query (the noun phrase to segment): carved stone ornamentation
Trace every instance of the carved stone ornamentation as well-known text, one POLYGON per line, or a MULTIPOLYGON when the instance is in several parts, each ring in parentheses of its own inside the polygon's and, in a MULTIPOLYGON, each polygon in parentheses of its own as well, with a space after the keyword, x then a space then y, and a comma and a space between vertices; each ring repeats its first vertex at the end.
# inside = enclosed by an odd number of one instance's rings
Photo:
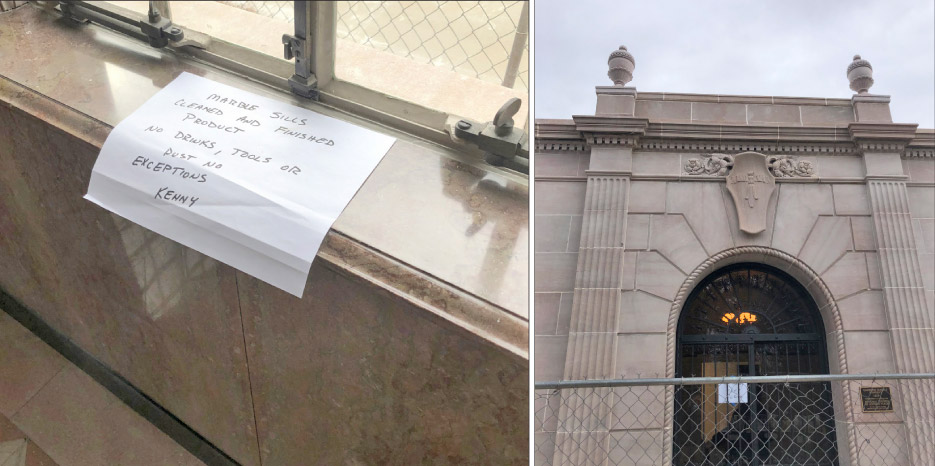
POLYGON ((751 152, 746 152, 734 156, 733 167, 727 178, 727 188, 733 198, 737 213, 739 226, 742 231, 753 234, 759 233, 765 230, 767 217, 768 204, 775 187, 775 178, 768 168, 767 157, 762 154, 751 152))
POLYGON ((628 52, 626 46, 620 46, 619 49, 611 53, 608 60, 608 76, 613 82, 615 86, 623 86, 632 80, 633 74, 635 67, 635 60, 632 54, 628 52))
POLYGON ((685 172, 690 175, 707 175, 722 176, 726 175, 729 169, 733 166, 734 160, 733 156, 726 154, 703 154, 701 159, 694 158, 688 160, 684 166, 685 172))
POLYGON ((814 177, 814 168, 810 161, 799 160, 793 156, 785 155, 779 156, 768 156, 767 161, 770 171, 776 178, 793 177, 814 177))
POLYGON ((852 60, 847 69, 847 77, 849 81, 851 89, 859 94, 867 94, 870 87, 874 84, 872 67, 869 61, 862 59, 860 55, 855 55, 852 60))

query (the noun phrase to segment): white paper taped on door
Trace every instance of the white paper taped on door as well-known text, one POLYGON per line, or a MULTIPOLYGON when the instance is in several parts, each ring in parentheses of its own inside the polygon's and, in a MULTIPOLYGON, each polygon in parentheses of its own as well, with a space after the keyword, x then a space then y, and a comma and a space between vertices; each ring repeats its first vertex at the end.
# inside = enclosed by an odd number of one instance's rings
POLYGON ((94 166, 86 198, 109 211, 291 293, 301 298, 312 262, 329 228, 395 141, 392 137, 184 72, 114 128, 106 140, 94 166))

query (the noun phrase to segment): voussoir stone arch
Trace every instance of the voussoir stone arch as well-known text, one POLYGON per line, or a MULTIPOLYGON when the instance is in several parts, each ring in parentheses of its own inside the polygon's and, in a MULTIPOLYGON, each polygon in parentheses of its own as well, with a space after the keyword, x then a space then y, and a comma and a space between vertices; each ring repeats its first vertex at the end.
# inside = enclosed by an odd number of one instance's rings
POLYGON ((666 377, 675 377, 675 360, 676 330, 681 312, 690 293, 701 281, 713 272, 731 264, 745 262, 760 263, 774 267, 790 275, 804 287, 815 301, 821 315, 826 333, 834 335, 833 339, 836 351, 828 351, 829 356, 836 357, 833 367, 841 374, 848 374, 847 368, 843 327, 839 309, 829 289, 814 270, 802 261, 784 251, 762 246, 742 246, 724 250, 710 257, 700 264, 687 276, 672 302, 667 325, 666 366, 666 377))
MULTIPOLYGON (((833 349, 828 347, 829 365, 831 372, 848 373, 845 348, 844 331, 839 310, 830 290, 817 273, 804 262, 789 254, 780 250, 762 246, 741 246, 724 250, 710 257, 697 266, 686 278, 673 299, 667 324, 666 359, 666 377, 671 378, 675 377, 675 370, 677 327, 681 313, 690 294, 708 275, 726 266, 743 262, 769 265, 786 273, 799 282, 807 291, 818 307, 826 333, 826 340, 833 349)), ((666 390, 666 464, 671 464, 672 432, 671 428, 673 416, 674 391, 670 388, 666 390)), ((844 411, 846 422, 851 425, 853 418, 850 390, 843 390, 844 411)), ((856 451, 856 444, 851 435, 844 434, 852 459, 856 451)))

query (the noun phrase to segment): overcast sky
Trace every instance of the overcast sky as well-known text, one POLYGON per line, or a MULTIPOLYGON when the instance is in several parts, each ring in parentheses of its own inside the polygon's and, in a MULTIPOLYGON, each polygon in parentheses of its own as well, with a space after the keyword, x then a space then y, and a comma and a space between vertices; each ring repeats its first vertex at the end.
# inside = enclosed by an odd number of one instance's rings
POLYGON ((606 75, 608 54, 624 44, 634 56, 636 64, 633 81, 628 84, 639 91, 850 98, 851 94, 845 71, 855 53, 872 63, 875 83, 870 93, 892 96, 891 109, 895 123, 918 123, 921 128, 935 128, 935 0, 841 1, 803 0, 742 1, 601 1, 535 0, 535 118, 569 118, 574 114, 594 114, 596 85, 612 85, 606 75))

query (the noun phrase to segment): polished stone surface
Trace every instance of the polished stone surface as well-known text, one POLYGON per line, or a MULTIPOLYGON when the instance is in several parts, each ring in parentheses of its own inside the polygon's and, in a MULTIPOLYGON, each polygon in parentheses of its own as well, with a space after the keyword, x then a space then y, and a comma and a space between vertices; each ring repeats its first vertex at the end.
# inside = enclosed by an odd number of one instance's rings
POLYGON ((94 206, 82 198, 98 148, 82 141, 17 108, 1 105, 0 110, 0 147, 4 148, 0 163, 0 264, 0 287, 72 340, 244 464, 257 464, 258 454, 243 337, 233 269, 94 206))
MULTIPOLYGON (((524 464, 527 460, 527 189, 522 180, 487 171, 449 151, 394 133, 399 140, 337 222, 313 266, 303 301, 128 222, 81 199, 99 148, 111 127, 183 70, 286 101, 298 102, 290 96, 122 39, 111 32, 52 21, 28 6, 0 22, 0 202, 0 287, 243 464, 307 464, 310 454, 332 461, 349 455, 361 462, 414 462, 426 456, 442 463, 473 463, 524 464), (44 46, 63 50, 58 60, 38 52, 44 46)), ((311 104, 314 109, 345 119, 352 118, 311 104)), ((351 120, 375 129, 374 123, 351 120)))
POLYGON ((419 310, 403 298, 384 290, 368 289, 362 279, 317 262, 313 266, 308 287, 317 291, 300 301, 240 272, 238 276, 263 464, 435 464, 527 464, 528 432, 527 362, 419 310))
MULTIPOLYGON (((429 274, 441 278, 528 320, 528 255, 527 210, 528 188, 520 182, 452 160, 448 151, 407 141, 404 135, 390 133, 403 139, 390 151, 336 223, 334 229, 414 265, 429 274), (407 234, 387 234, 396 230, 407 234), (447 260, 435 260, 442 254, 447 260)), ((69 106, 113 127, 183 71, 188 72, 374 129, 378 126, 239 78, 215 68, 182 59, 178 54, 156 50, 107 30, 91 27, 78 27, 30 6, 5 14, 0 41, 0 63, 2 76, 69 106), (49 49, 62 50, 54 57, 40 51, 49 49)))
POLYGON ((200 461, 139 415, 7 314, 0 308, 0 406, 7 407, 0 415, 0 466, 32 466, 151 465, 202 465, 200 461), (25 393, 16 387, 30 386, 35 388, 25 393))

